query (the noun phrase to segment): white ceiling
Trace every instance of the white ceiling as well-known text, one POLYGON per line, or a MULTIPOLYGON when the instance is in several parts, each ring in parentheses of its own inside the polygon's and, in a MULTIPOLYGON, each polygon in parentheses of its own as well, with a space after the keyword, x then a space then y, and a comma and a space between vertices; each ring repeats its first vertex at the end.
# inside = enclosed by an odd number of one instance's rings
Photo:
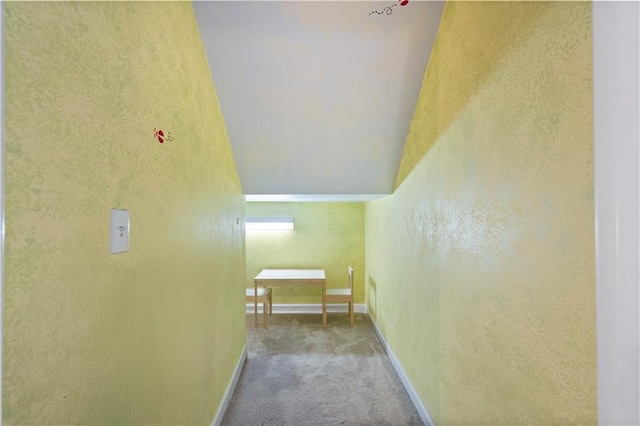
POLYGON ((242 185, 244 194, 388 194, 392 192, 399 164, 430 53, 437 31, 444 3, 412 0, 405 7, 396 1, 319 1, 212 1, 194 2, 194 8, 242 185))

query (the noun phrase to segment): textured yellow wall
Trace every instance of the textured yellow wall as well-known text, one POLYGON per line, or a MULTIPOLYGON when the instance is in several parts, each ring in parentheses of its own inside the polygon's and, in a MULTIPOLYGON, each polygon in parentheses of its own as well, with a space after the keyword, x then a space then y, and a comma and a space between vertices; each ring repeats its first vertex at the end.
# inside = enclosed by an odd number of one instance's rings
POLYGON ((114 2, 13 2, 5 4, 6 246, 4 296, 3 423, 9 424, 211 424, 245 343, 243 197, 196 23, 190 3, 114 2), (109 256, 109 211, 112 206, 131 210, 130 252, 109 256), (153 137, 154 127, 171 133, 175 139, 160 145, 153 137))
POLYGON ((592 140, 591 3, 585 2, 524 3, 450 2, 445 8, 437 44, 429 64, 402 163, 409 171, 400 171, 395 194, 367 204, 365 216, 367 284, 369 309, 436 424, 596 424, 593 161, 592 140))
MULTIPOLYGON (((247 216, 294 216, 295 226, 294 231, 246 231, 246 287, 253 287, 253 279, 263 268, 312 268, 325 269, 327 280, 327 287, 344 287, 348 285, 347 268, 351 264, 354 269, 354 287, 355 303, 364 303, 364 204, 355 202, 340 202, 330 203, 318 202, 296 203, 280 203, 249 202, 246 208, 247 216)), ((299 288, 273 287, 274 303, 321 303, 321 292, 319 288, 299 288)))

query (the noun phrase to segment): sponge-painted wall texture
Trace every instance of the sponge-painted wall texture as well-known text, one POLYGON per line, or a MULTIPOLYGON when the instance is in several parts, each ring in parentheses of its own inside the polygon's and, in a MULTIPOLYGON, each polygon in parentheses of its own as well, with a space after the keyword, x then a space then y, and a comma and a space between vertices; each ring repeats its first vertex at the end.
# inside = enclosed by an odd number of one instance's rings
POLYGON ((245 344, 244 283, 244 199, 191 5, 184 2, 13 2, 5 4, 5 55, 6 243, 3 333, 3 424, 211 424, 245 344), (131 213, 130 251, 109 256, 109 209, 126 207, 131 213), (154 137, 154 127, 172 135, 161 144, 154 137))
MULTIPOLYGON (((348 283, 347 266, 351 265, 354 269, 354 291, 355 303, 364 303, 364 203, 356 202, 248 202, 246 208, 247 216, 294 216, 295 230, 271 231, 246 231, 246 287, 252 287, 254 277, 264 268, 278 269, 299 268, 325 269, 327 280, 327 287, 346 287, 348 283)), ((314 304, 321 303, 321 289, 316 287, 273 287, 273 303, 294 304, 314 304)))
POLYGON ((595 319, 591 4, 587 2, 448 2, 445 8, 439 34, 427 69, 394 194, 365 205, 367 303, 371 313, 431 416, 437 424, 596 424, 596 384, 595 319))

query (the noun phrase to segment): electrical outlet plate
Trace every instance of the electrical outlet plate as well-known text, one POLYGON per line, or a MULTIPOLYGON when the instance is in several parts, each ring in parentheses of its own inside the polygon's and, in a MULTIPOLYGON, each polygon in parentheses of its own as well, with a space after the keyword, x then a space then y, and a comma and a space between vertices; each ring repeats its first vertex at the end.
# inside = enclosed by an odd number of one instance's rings
POLYGON ((111 209, 110 232, 110 253, 113 254, 117 253, 128 252, 129 248, 130 217, 128 210, 118 209, 111 209))

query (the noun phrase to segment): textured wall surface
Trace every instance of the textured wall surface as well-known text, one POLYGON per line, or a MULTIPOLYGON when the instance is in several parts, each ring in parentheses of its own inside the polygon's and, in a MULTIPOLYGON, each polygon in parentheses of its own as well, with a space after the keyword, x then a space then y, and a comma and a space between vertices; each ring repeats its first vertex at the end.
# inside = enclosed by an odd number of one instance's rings
MULTIPOLYGON (((344 287, 348 286, 347 267, 352 264, 354 270, 354 294, 356 303, 364 303, 364 204, 355 202, 268 203, 260 202, 251 202, 247 204, 247 216, 293 216, 295 221, 295 229, 291 231, 246 231, 246 287, 253 287, 253 279, 263 268, 312 268, 325 269, 327 280, 327 287, 344 287)), ((274 303, 321 303, 321 292, 319 288, 274 287, 273 291, 274 303)))
POLYGON ((428 69, 405 152, 404 165, 412 165, 393 195, 366 204, 365 221, 368 306, 436 424, 596 424, 594 244, 591 3, 582 2, 526 3, 449 2, 445 9, 438 39, 428 69))
POLYGON ((6 246, 4 296, 3 422, 12 424, 211 424, 245 343, 243 196, 190 3, 120 2, 14 2, 5 4, 6 246), (109 256, 109 211, 114 207, 131 210, 130 252, 109 256), (162 145, 152 136, 156 127, 173 136, 162 145))

